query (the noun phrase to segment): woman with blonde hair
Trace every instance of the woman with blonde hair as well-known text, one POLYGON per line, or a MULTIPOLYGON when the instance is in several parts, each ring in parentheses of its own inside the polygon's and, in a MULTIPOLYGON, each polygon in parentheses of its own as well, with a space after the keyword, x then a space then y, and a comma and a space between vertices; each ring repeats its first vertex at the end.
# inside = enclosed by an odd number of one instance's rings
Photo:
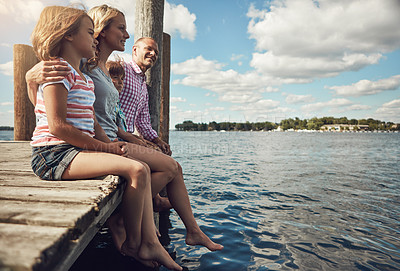
MULTIPOLYGON (((115 117, 115 107, 118 101, 118 92, 113 85, 106 66, 106 62, 113 51, 124 51, 125 43, 129 36, 126 30, 126 22, 123 13, 106 5, 93 7, 88 13, 95 23, 95 36, 98 41, 96 59, 87 61, 85 71, 93 79, 95 86, 96 101, 94 105, 97 119, 105 133, 96 133, 96 138, 108 142, 116 140, 118 128, 114 121, 115 117), (94 63, 98 66, 93 68, 94 63)), ((127 143, 128 157, 145 163, 150 167, 152 191, 153 198, 166 185, 168 196, 172 206, 181 218, 186 228, 186 244, 191 245, 202 245, 212 251, 221 250, 223 246, 214 242, 206 235, 201 230, 194 218, 183 177, 181 165, 169 156, 131 141, 127 143)), ((37 90, 36 84, 45 81, 51 81, 68 74, 68 68, 58 62, 42 62, 29 71, 26 76, 29 92, 33 93, 37 90)), ((111 219, 111 229, 114 242, 119 249, 125 238, 121 217, 117 215, 111 219)))
POLYGON ((35 174, 46 180, 86 179, 110 174, 122 176, 126 179, 126 187, 123 195, 121 212, 124 222, 126 237, 121 247, 121 252, 137 259, 151 267, 156 267, 160 263, 171 269, 182 270, 180 266, 175 263, 160 243, 157 237, 153 217, 150 177, 150 168, 145 164, 125 157, 126 153, 126 142, 104 142, 95 138, 95 132, 101 129, 96 121, 93 105, 95 98, 93 80, 80 70, 80 63, 82 58, 90 59, 94 57, 98 43, 94 36, 94 27, 92 19, 83 10, 67 7, 51 6, 44 9, 32 34, 32 42, 35 52, 41 61, 56 60, 68 66, 71 72, 61 80, 46 83, 39 85, 36 98, 35 112, 37 123, 32 139, 32 168, 35 174))

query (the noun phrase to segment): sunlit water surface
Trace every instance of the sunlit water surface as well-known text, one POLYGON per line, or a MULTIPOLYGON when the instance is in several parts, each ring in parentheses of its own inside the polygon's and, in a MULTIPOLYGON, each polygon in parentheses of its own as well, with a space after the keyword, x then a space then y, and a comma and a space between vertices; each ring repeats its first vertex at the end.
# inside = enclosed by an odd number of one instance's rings
POLYGON ((182 166, 195 217, 205 233, 226 247, 220 252, 208 252, 205 248, 189 247, 184 243, 185 235, 184 225, 174 211, 170 216, 172 227, 169 231, 171 242, 168 248, 177 254, 177 262, 191 270, 400 270, 400 134, 390 133, 324 133, 266 132, 171 132, 170 139, 174 157, 182 166))

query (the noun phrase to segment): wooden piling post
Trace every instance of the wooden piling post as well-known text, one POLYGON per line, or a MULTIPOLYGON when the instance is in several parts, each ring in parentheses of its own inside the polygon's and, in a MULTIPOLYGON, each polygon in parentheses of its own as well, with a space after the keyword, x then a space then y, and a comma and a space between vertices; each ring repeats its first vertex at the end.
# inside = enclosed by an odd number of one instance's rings
POLYGON ((160 116, 160 128, 159 135, 163 141, 169 143, 169 121, 170 99, 170 41, 171 39, 169 34, 163 32, 162 62, 161 85, 161 93, 160 116))
POLYGON ((23 141, 30 140, 36 124, 34 110, 34 108, 28 97, 25 76, 26 72, 35 65, 38 61, 37 57, 36 57, 32 47, 28 45, 19 44, 15 44, 13 48, 14 54, 13 58, 14 68, 14 140, 19 141, 19 140, 23 141))
POLYGON ((164 0, 136 0, 135 17, 135 23, 134 36, 136 40, 142 37, 152 37, 158 44, 160 53, 159 54, 158 60, 152 68, 146 72, 147 81, 149 97, 149 106, 151 121, 153 129, 159 132, 160 120, 160 99, 161 77, 161 66, 162 52, 163 24, 164 4, 164 0))

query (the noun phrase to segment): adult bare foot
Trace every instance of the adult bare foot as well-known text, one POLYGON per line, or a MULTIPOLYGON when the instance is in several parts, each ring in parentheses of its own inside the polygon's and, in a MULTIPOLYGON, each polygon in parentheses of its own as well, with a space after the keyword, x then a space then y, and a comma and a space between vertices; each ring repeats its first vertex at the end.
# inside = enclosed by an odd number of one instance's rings
POLYGON ((184 269, 180 266, 172 259, 168 253, 161 244, 157 241, 158 242, 150 243, 146 242, 141 244, 138 255, 142 260, 156 261, 161 264, 168 268, 168 269, 180 271, 184 269))
POLYGON ((119 252, 121 252, 121 247, 124 242, 126 238, 126 234, 123 222, 122 216, 118 213, 109 217, 109 218, 106 223, 106 224, 110 231, 114 245, 119 252))
POLYGON ((144 265, 151 268, 154 268, 159 266, 158 262, 153 260, 149 260, 143 259, 138 255, 138 251, 136 248, 132 248, 127 245, 126 242, 124 242, 121 247, 121 254, 123 254, 125 256, 131 257, 138 261, 144 265))
POLYGON ((153 199, 153 210, 156 212, 166 211, 172 208, 172 206, 168 198, 166 197, 161 197, 158 193, 153 199))
POLYGON ((194 245, 199 245, 203 246, 207 248, 211 251, 215 251, 222 250, 224 247, 221 245, 214 242, 206 235, 199 229, 198 230, 187 232, 186 240, 185 240, 187 245, 196 246, 194 245))

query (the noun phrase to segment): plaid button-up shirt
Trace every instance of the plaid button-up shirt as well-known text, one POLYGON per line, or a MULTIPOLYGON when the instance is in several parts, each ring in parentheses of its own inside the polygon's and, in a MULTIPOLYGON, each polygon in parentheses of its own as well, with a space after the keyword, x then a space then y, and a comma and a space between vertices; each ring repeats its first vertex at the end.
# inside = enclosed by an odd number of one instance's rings
POLYGON ((124 63, 125 76, 123 89, 120 94, 120 99, 121 107, 126 117, 127 131, 133 133, 136 127, 140 134, 146 139, 151 141, 158 136, 156 131, 151 126, 148 101, 148 94, 145 75, 134 61, 129 62, 131 63, 124 63))

